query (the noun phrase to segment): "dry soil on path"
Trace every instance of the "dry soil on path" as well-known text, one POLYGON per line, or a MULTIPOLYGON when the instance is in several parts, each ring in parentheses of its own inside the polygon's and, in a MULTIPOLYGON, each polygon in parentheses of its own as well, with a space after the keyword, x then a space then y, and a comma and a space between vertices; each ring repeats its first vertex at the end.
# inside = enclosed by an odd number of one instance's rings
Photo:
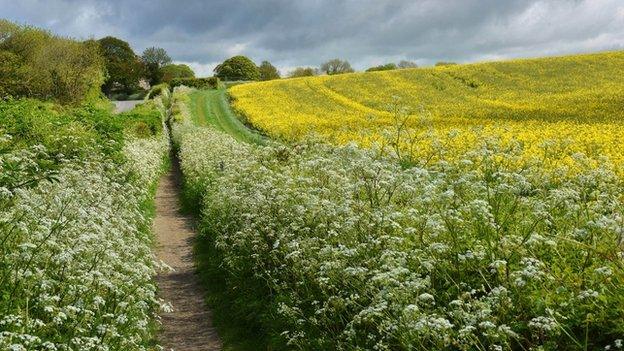
POLYGON ((222 344, 212 323, 212 317, 204 302, 204 291, 195 272, 195 268, 193 256, 193 243, 195 236, 194 222, 190 217, 182 215, 180 211, 179 199, 180 179, 178 170, 175 168, 161 179, 156 194, 156 213, 154 221, 154 229, 157 240, 156 256, 173 268, 173 272, 163 272, 157 276, 160 297, 172 304, 174 310, 169 313, 161 313, 162 323, 162 329, 160 335, 160 341, 165 350, 187 351, 222 350, 222 344))

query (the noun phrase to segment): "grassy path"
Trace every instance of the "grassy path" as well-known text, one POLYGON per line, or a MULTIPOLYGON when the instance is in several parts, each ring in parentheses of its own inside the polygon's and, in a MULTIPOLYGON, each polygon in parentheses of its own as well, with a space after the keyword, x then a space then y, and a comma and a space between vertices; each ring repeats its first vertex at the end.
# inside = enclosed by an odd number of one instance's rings
POLYGON ((190 95, 191 99, 191 111, 193 116, 193 120, 196 125, 203 126, 211 125, 215 128, 231 135, 237 140, 250 143, 265 144, 265 137, 245 126, 237 117, 230 107, 226 94, 225 88, 217 90, 199 90, 194 92, 190 95))
MULTIPOLYGON (((261 329, 255 324, 251 325, 244 318, 237 314, 237 308, 230 298, 221 274, 215 269, 222 263, 214 261, 219 257, 209 240, 200 236, 194 244, 195 267, 200 283, 205 291, 204 297, 212 313, 210 320, 218 330, 222 351, 257 351, 266 350, 267 341, 261 329)), ((197 90, 191 93, 189 107, 193 123, 197 126, 209 126, 230 135, 239 141, 261 145, 267 143, 268 139, 257 132, 244 125, 231 108, 228 99, 225 88, 216 90, 197 90)), ((188 208, 196 216, 200 216, 199 211, 188 208)))

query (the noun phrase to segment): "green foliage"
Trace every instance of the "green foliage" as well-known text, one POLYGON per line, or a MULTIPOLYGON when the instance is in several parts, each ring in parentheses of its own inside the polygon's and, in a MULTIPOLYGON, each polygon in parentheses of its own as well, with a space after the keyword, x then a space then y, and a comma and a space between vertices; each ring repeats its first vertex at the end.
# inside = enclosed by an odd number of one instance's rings
POLYGON ((105 94, 109 95, 114 92, 123 92, 127 94, 131 94, 138 89, 139 82, 145 73, 145 68, 141 60, 135 54, 128 43, 120 39, 114 37, 108 36, 97 41, 99 45, 106 64, 107 77, 102 89, 105 94))
POLYGON ((169 84, 165 83, 161 83, 152 87, 148 93, 145 98, 148 99, 153 99, 156 97, 164 95, 164 94, 169 95, 170 91, 170 87, 169 84))
POLYGON ((341 60, 337 58, 328 61, 322 64, 320 68, 320 71, 325 73, 329 75, 341 74, 354 72, 354 71, 349 62, 345 60, 341 60))
POLYGON ((141 57, 142 61, 147 64, 154 64, 158 66, 158 67, 162 67, 171 63, 172 61, 171 57, 167 53, 165 49, 155 47, 151 47, 144 50, 141 57))
POLYGON ((0 24, 0 71, 2 78, 0 82, 0 97, 12 96, 17 97, 28 97, 46 100, 54 100, 64 104, 76 104, 93 98, 97 98, 99 94, 99 88, 103 82, 103 63, 97 44, 90 40, 82 42, 55 36, 45 31, 31 27, 19 26, 3 20, 0 24))
POLYGON ((392 63, 388 63, 388 64, 381 65, 368 68, 365 72, 379 71, 394 70, 398 68, 396 64, 392 63))
POLYGON ((317 75, 317 71, 315 68, 309 67, 296 67, 291 73, 290 71, 289 77, 292 78, 304 77, 313 76, 317 75))
POLYGON ((393 63, 389 63, 382 65, 371 67, 366 70, 366 72, 379 71, 393 70, 400 69, 405 69, 416 68, 418 67, 416 63, 411 61, 402 60, 397 64, 393 63))
POLYGON ((114 141, 94 139, 96 129, 86 130, 84 135, 63 131, 77 123, 101 129, 101 119, 89 108, 74 110, 32 100, 0 102, 2 126, 6 125, 6 116, 13 114, 34 117, 28 125, 10 124, 11 131, 25 132, 16 137, 0 132, 0 291, 0 350, 84 350, 97 348, 104 350, 154 350, 155 317, 159 303, 156 297, 152 248, 151 221, 154 184, 161 173, 168 144, 164 137, 128 140, 118 158, 110 158, 105 148, 114 141), (36 135, 42 133, 51 140, 44 143, 55 149, 48 149, 36 135), (76 154, 66 154, 66 149, 76 154), (51 118, 54 123, 46 123, 51 118))
POLYGON ((182 64, 169 64, 164 66, 160 69, 162 77, 161 81, 166 83, 170 83, 173 79, 182 78, 195 78, 194 72, 188 65, 182 64))
POLYGON ((2 79, 0 82, 0 98, 4 98, 12 95, 15 96, 23 96, 27 94, 28 90, 26 84, 26 73, 19 56, 9 51, 0 51, 0 76, 2 79))
POLYGON ((220 82, 219 78, 215 77, 209 77, 205 78, 179 78, 173 79, 170 83, 171 88, 179 86, 185 86, 193 88, 202 89, 215 89, 219 87, 220 82))
POLYGON ((454 62, 453 62, 440 61, 435 63, 435 66, 453 66, 458 64, 454 62))
POLYGON ((117 117, 124 126, 124 130, 127 135, 139 138, 147 138, 153 136, 162 135, 163 129, 161 113, 153 100, 150 100, 136 106, 136 107, 131 110, 120 114, 117 117))
POLYGON ((109 156, 117 158, 123 145, 123 136, 124 126, 122 120, 113 115, 110 111, 92 103, 78 107, 69 108, 60 106, 56 104, 29 99, 0 101, 0 125, 4 134, 8 134, 12 136, 11 142, 8 147, 12 149, 18 149, 40 144, 45 147, 50 155, 62 155, 66 158, 84 158, 91 148, 96 146, 109 156))
POLYGON ((214 70, 215 76, 225 81, 250 80, 258 80, 260 77, 260 73, 257 66, 247 57, 239 55, 230 58, 218 65, 214 70))
POLYGON ((258 67, 260 75, 260 80, 262 81, 266 81, 281 78, 279 72, 276 67, 274 67, 271 63, 267 61, 263 61, 259 67, 258 67))

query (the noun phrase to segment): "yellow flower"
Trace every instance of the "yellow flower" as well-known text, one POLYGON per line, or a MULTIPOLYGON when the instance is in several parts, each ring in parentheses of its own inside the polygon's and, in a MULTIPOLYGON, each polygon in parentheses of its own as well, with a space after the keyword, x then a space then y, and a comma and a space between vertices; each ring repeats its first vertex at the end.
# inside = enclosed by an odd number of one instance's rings
POLYGON ((235 108, 255 126, 275 138, 286 140, 298 140, 313 134, 336 144, 355 142, 364 146, 382 142, 384 131, 393 128, 395 115, 405 112, 409 115, 407 129, 414 138, 410 141, 401 139, 402 147, 418 160, 451 159, 476 147, 486 138, 495 138, 503 145, 519 144, 522 148, 522 158, 516 162, 520 165, 538 159, 553 167, 566 168, 573 172, 578 162, 576 155, 585 154, 596 165, 603 155, 617 167, 623 176, 624 151, 624 51, 598 54, 427 68, 290 79, 240 85, 230 88, 235 108))

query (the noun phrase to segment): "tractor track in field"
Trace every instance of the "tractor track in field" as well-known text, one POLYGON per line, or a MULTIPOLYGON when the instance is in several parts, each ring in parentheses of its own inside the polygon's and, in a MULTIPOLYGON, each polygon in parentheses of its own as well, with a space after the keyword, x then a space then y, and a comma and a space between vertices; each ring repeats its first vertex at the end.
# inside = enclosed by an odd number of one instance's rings
POLYGON ((244 125, 237 117, 230 107, 226 93, 224 89, 215 89, 211 90, 200 90, 196 91, 191 94, 191 103, 190 107, 192 112, 195 124, 199 126, 211 126, 216 129, 228 134, 240 141, 259 144, 264 144, 266 141, 265 137, 244 125))

